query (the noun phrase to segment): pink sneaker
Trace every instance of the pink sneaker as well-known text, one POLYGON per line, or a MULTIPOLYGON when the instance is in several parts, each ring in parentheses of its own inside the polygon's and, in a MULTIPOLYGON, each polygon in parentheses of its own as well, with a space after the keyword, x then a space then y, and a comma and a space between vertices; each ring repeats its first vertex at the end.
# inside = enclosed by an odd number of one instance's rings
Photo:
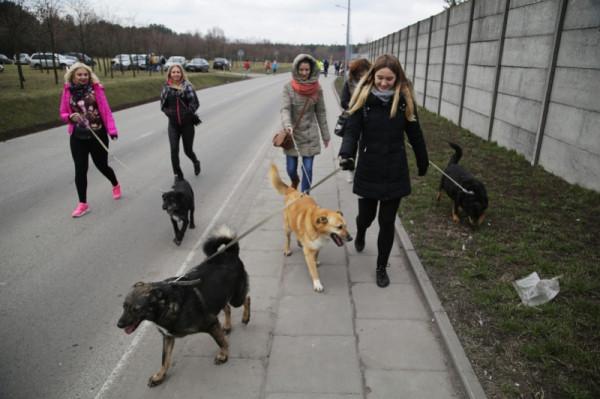
POLYGON ((113 199, 117 200, 121 198, 121 189, 119 184, 112 188, 112 193, 113 199))
POLYGON ((73 211, 72 216, 73 218, 77 218, 82 216, 89 212, 89 207, 87 203, 82 203, 80 202, 77 206, 75 210, 73 211))

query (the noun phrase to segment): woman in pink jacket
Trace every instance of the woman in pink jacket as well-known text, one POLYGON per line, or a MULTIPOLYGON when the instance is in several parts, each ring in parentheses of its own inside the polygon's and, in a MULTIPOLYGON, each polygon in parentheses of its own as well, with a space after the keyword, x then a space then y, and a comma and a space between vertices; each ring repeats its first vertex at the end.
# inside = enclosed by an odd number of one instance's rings
POLYGON ((63 90, 60 107, 60 116, 68 125, 68 132, 70 136, 70 147, 75 167, 75 181, 79 202, 72 214, 74 218, 81 217, 89 211, 86 195, 87 187, 87 173, 90 154, 93 162, 101 173, 112 183, 112 196, 116 200, 121 198, 121 188, 113 170, 108 164, 108 153, 90 131, 91 128, 108 149, 108 135, 112 140, 116 140, 118 136, 111 110, 107 101, 103 87, 100 83, 98 78, 88 66, 79 62, 72 65, 65 74, 65 84, 63 90))

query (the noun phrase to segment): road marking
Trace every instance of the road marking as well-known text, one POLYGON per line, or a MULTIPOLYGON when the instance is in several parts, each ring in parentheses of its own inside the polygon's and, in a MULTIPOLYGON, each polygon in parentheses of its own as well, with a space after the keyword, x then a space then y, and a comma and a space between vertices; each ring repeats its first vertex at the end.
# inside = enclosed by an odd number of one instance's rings
MULTIPOLYGON (((267 144, 271 143, 266 139, 262 146, 239 179, 225 200, 188 255, 177 272, 177 276, 183 274, 196 254, 205 238, 212 229, 223 212, 240 186, 246 179, 246 177, 251 170, 255 171, 259 159, 262 160, 267 144)), ((146 334, 151 324, 150 322, 144 322, 131 343, 113 370, 105 381, 100 390, 95 397, 95 399, 100 399, 104 398, 106 394, 113 386, 118 376, 124 368, 146 334)))

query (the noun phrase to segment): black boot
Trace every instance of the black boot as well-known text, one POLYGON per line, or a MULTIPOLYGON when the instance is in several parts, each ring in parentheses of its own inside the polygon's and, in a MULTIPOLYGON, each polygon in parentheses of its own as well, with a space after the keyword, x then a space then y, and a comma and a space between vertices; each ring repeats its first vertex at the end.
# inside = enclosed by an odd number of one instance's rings
MULTIPOLYGON (((364 250, 365 244, 365 235, 366 231, 361 229, 357 228, 357 234, 354 243, 355 248, 357 252, 361 252, 364 250)), ((358 216, 356 219, 357 223, 357 227, 358 225, 358 216)))
POLYGON ((378 286, 382 288, 387 287, 390 283, 389 277, 386 270, 387 266, 388 265, 381 265, 383 266, 378 265, 376 269, 376 282, 378 286))
POLYGON ((194 172, 196 176, 200 174, 201 168, 199 159, 194 162, 194 172))

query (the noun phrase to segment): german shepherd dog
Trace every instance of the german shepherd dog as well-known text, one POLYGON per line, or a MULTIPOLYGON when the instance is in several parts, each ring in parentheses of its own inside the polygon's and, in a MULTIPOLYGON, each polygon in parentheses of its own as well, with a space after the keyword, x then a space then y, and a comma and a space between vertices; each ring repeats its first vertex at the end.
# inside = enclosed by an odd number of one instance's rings
MULTIPOLYGON (((211 335, 220 349, 214 359, 215 365, 228 361, 228 343, 225 335, 231 331, 231 307, 244 307, 242 323, 247 324, 250 319, 250 304, 248 276, 239 255, 239 246, 237 242, 222 253, 198 265, 177 281, 174 277, 158 282, 139 282, 134 285, 124 301, 122 314, 116 325, 128 334, 133 333, 143 320, 154 322, 163 337, 162 366, 159 371, 151 376, 147 385, 152 387, 162 383, 171 364, 175 339, 194 333, 205 332, 211 335), (225 317, 223 326, 219 323, 218 315, 223 309, 225 317)), ((208 238, 203 247, 205 254, 209 256, 216 253, 220 247, 228 244, 235 238, 235 234, 226 227, 222 227, 216 234, 208 238)))
POLYGON ((341 212, 319 207, 313 198, 285 184, 281 179, 276 166, 271 164, 269 174, 272 186, 281 194, 285 196, 286 207, 283 213, 286 239, 284 250, 286 256, 291 256, 290 243, 291 232, 294 232, 303 250, 306 262, 313 284, 314 291, 322 292, 324 288, 319 278, 317 267, 318 254, 322 246, 330 239, 338 246, 344 245, 344 241, 350 242, 352 238, 347 229, 346 223, 341 212))
POLYGON ((460 222, 459 213, 459 209, 463 209, 471 225, 481 224, 485 216, 485 212, 488 207, 488 196, 484 184, 463 168, 458 163, 462 156, 462 150, 460 146, 453 143, 448 144, 456 151, 452 156, 444 172, 457 182, 470 193, 466 193, 450 180, 446 176, 442 176, 437 195, 437 200, 441 200, 442 191, 445 191, 453 202, 452 214, 452 218, 455 223, 460 222))
POLYGON ((190 229, 195 229, 194 216, 195 204, 193 191, 190 185, 184 178, 177 180, 172 187, 171 191, 162 194, 163 204, 162 208, 167 212, 170 217, 173 226, 175 237, 173 241, 176 245, 180 245, 189 224, 190 229), (181 230, 178 225, 181 222, 182 225, 181 230))

